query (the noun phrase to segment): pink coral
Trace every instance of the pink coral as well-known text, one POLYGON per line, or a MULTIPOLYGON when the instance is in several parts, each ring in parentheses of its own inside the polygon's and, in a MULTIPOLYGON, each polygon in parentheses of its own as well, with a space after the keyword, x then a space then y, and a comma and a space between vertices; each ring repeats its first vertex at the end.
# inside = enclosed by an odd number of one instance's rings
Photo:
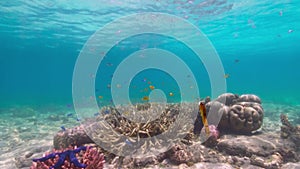
MULTIPOLYGON (((87 151, 80 151, 80 152, 76 154, 76 157, 80 163, 85 164, 87 165, 86 169, 102 169, 104 165, 105 159, 104 161, 104 156, 97 148, 89 147, 85 150, 87 151)), ((39 162, 33 162, 32 167, 31 165, 30 169, 48 169, 55 165, 58 162, 59 158, 60 157, 56 156, 54 158, 46 160, 47 161, 42 162, 38 161, 39 162)), ((72 164, 69 158, 66 158, 66 159, 63 164, 60 168, 65 169, 81 169, 81 168, 74 166, 73 162, 72 164)), ((53 153, 60 153, 67 150, 72 150, 77 148, 75 145, 75 147, 71 147, 67 149, 61 150, 55 150, 55 149, 51 152, 47 152, 47 153, 43 155, 46 156, 53 153)))
POLYGON ((214 125, 209 125, 210 135, 210 137, 214 137, 214 139, 218 139, 220 135, 220 134, 216 126, 214 125))
MULTIPOLYGON (((216 126, 214 125, 209 125, 209 129, 210 133, 207 139, 204 143, 204 145, 208 147, 212 147, 216 146, 217 142, 218 144, 218 139, 220 136, 220 134, 216 126)), ((205 133, 204 128, 205 127, 203 127, 201 132, 204 133, 205 133)))

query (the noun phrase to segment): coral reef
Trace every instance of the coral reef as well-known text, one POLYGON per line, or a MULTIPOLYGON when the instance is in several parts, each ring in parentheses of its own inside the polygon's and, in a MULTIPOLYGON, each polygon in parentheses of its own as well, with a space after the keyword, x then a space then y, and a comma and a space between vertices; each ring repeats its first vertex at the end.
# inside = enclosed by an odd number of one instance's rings
POLYGON ((283 162, 283 160, 282 156, 278 153, 275 153, 273 154, 269 157, 266 159, 256 156, 255 155, 251 156, 250 160, 250 164, 251 164, 261 167, 269 169, 275 169, 280 168, 283 162))
MULTIPOLYGON (((151 106, 147 111, 142 110, 138 111, 130 107, 125 106, 121 107, 112 107, 110 106, 101 108, 100 114, 91 120, 82 122, 82 126, 72 129, 66 129, 66 131, 61 131, 54 136, 54 144, 55 148, 64 147, 69 144, 78 146, 92 142, 97 143, 101 142, 104 149, 109 149, 113 152, 122 153, 131 146, 142 147, 145 152, 139 152, 142 154, 147 154, 151 155, 147 148, 153 145, 159 146, 158 150, 163 151, 164 149, 164 139, 172 139, 168 136, 162 137, 154 137, 168 130, 170 133, 170 126, 177 120, 177 125, 173 125, 172 131, 174 131, 172 137, 176 139, 183 138, 189 131, 187 129, 192 129, 193 118, 190 118, 193 112, 197 111, 197 103, 167 104, 166 105, 155 103, 155 106, 151 106), (154 117, 154 120, 144 120, 144 119, 136 121, 130 119, 130 113, 135 113, 146 119, 150 116, 154 117), (118 135, 121 134, 129 138, 125 140, 118 135), (189 126, 187 126, 186 119, 190 120, 189 126), (155 114, 153 116, 152 112, 158 112, 159 116, 155 114), (152 138, 150 139, 140 139, 142 138, 152 138), (84 126, 86 130, 82 130, 84 126), (106 128, 110 128, 109 130, 105 130, 106 128), (177 118, 180 116, 184 118, 177 118)), ((148 108, 148 103, 144 105, 148 108)))
POLYGON ((183 139, 179 139, 163 151, 151 156, 145 155, 143 149, 140 156, 136 157, 114 154, 113 150, 122 151, 125 146, 132 143, 135 147, 129 149, 133 151, 139 146, 143 146, 146 152, 153 146, 162 145, 160 140, 152 140, 148 142, 140 140, 141 145, 135 146, 134 138, 149 138, 165 132, 170 129, 176 120, 182 120, 177 116, 181 113, 191 114, 191 107, 196 106, 197 111, 197 103, 193 104, 187 103, 184 104, 181 110, 177 104, 168 104, 162 108, 159 116, 151 114, 153 110, 159 110, 151 104, 141 104, 135 105, 135 112, 143 115, 149 113, 157 119, 144 122, 144 120, 137 122, 124 116, 120 110, 134 110, 130 108, 122 108, 106 107, 100 112, 103 116, 98 115, 91 119, 85 119, 80 126, 63 131, 59 131, 54 138, 54 144, 57 150, 48 153, 42 158, 34 160, 37 162, 32 163, 32 158, 40 157, 42 152, 48 150, 49 145, 42 149, 37 147, 35 149, 30 148, 14 160, 17 168, 27 168, 32 164, 30 169, 57 167, 62 163, 62 168, 77 168, 86 167, 87 169, 98 168, 102 168, 104 164, 104 154, 105 156, 105 168, 169 168, 229 168, 265 168, 269 169, 290 168, 300 168, 300 144, 300 127, 292 125, 285 114, 280 116, 282 124, 280 136, 278 131, 280 124, 279 120, 271 121, 266 117, 264 126, 261 132, 252 132, 259 128, 262 123, 264 112, 262 108, 260 99, 254 95, 237 95, 226 93, 212 101, 207 97, 204 102, 209 113, 219 113, 223 115, 219 126, 209 125, 209 136, 206 135, 199 113, 193 129, 191 127, 187 133, 184 133, 187 129, 176 128, 172 134, 186 135, 183 139), (94 125, 100 121, 105 122, 110 127, 112 132, 129 136, 127 141, 121 140, 111 133, 104 133, 98 128, 94 129, 94 125), (69 145, 76 145, 81 146, 94 141, 97 137, 104 142, 100 146, 93 144, 92 148, 74 148, 60 149, 69 145), (94 138, 91 140, 85 132, 86 127, 90 127, 94 138), (103 150, 103 145, 110 145, 112 149, 107 149, 109 152, 103 150), (225 132, 220 136, 219 129, 225 132), (202 138, 207 139, 202 144, 202 138), (266 126, 270 128, 272 130, 266 130, 266 126), (226 99, 224 104, 220 102, 226 99))
POLYGON ((142 104, 136 104, 136 109, 139 111, 143 110, 141 111, 148 110, 151 106, 151 104, 149 103, 144 103, 142 104))
MULTIPOLYGON (((151 137, 162 133, 168 129, 171 124, 175 121, 178 114, 179 105, 175 104, 174 105, 170 105, 165 108, 162 113, 159 117, 152 121, 148 121, 144 123, 142 122, 136 122, 129 119, 125 117, 115 108, 111 107, 109 108, 111 113, 107 114, 104 115, 104 119, 111 125, 114 130, 121 134, 131 137, 138 137, 142 138, 151 137)), ((143 104, 138 104, 136 108, 140 111, 146 110, 150 108, 150 105, 147 103, 143 104)), ((123 108, 119 108, 120 111, 123 108)))
POLYGON ((282 125, 281 128, 281 137, 286 139, 288 138, 295 143, 299 150, 300 144, 300 125, 296 126, 293 126, 289 121, 287 115, 283 114, 281 114, 280 117, 282 125))
MULTIPOLYGON (((195 142, 191 145, 180 143, 173 145, 170 150, 160 155, 159 154, 159 159, 155 158, 142 158, 138 160, 125 158, 123 160, 116 156, 116 159, 121 160, 124 168, 133 168, 149 166, 159 163, 160 164, 159 168, 165 167, 166 168, 171 168, 170 165, 174 165, 178 167, 179 165, 184 164, 192 168, 201 164, 204 165, 223 164, 230 164, 230 168, 260 168, 275 169, 284 168, 285 163, 293 162, 294 163, 299 161, 298 157, 300 153, 295 152, 295 144, 280 138, 279 134, 271 133, 263 133, 258 136, 256 135, 236 135, 232 134, 224 135, 220 137, 216 147, 212 148, 205 146, 199 142, 195 142)), ((118 160, 112 160, 112 168, 116 168, 114 163, 118 160)), ((300 164, 295 166, 300 167, 300 164)))
POLYGON ((85 144, 93 143, 93 142, 84 130, 84 126, 82 125, 69 129, 61 130, 54 136, 53 143, 55 149, 67 148, 71 145, 81 146, 85 144))
MULTIPOLYGON (((111 125, 113 129, 119 133, 130 137, 137 138, 145 138, 155 136, 162 133, 167 130, 171 123, 172 124, 175 120, 175 118, 178 113, 179 112, 173 111, 170 110, 174 108, 167 109, 160 117, 152 121, 148 121, 145 123, 132 121, 121 115, 116 109, 112 110, 110 114, 105 115, 105 120, 111 125)), ((142 104, 140 104, 140 107, 143 107, 142 104)))
POLYGON ((186 162, 191 161, 192 155, 192 153, 188 151, 186 151, 187 149, 186 145, 181 144, 177 144, 175 145, 167 152, 167 156, 168 156, 171 162, 173 162, 173 163, 178 165, 182 163, 188 163, 186 162))
POLYGON ((256 95, 252 95, 248 94, 239 96, 234 94, 226 93, 221 95, 215 100, 208 102, 206 105, 208 113, 214 113, 221 114, 222 117, 218 126, 219 130, 223 131, 232 132, 243 134, 250 134, 254 131, 258 130, 262 126, 264 113, 263 109, 261 105, 261 100, 256 95), (220 102, 225 102, 223 103, 220 102))
MULTIPOLYGON (((207 139, 203 144, 208 147, 215 147, 217 145, 218 141, 217 141, 220 136, 220 134, 216 126, 212 125, 209 125, 209 129, 210 133, 207 139)), ((204 129, 203 127, 201 132, 204 133, 205 133, 204 129)))
POLYGON ((71 148, 73 147, 60 151, 62 150, 53 150, 52 154, 51 152, 45 154, 45 156, 41 158, 33 159, 33 163, 30 169, 53 169, 62 168, 75 169, 79 169, 83 168, 90 169, 99 168, 99 169, 103 168, 104 162, 104 155, 100 153, 98 149, 97 148, 82 146, 77 148, 77 147, 71 148))

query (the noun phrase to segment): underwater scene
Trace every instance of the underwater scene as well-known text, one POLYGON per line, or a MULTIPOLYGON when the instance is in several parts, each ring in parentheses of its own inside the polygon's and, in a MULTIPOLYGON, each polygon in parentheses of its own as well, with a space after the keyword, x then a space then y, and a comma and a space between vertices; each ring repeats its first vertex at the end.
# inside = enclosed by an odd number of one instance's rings
POLYGON ((0 168, 11 169, 74 169, 155 168, 174 169, 181 168, 258 169, 262 168, 275 169, 300 169, 300 0, 249 0, 245 1, 229 0, 69 0, 47 0, 15 1, 1 0, 0 5, 0 140, 0 168))

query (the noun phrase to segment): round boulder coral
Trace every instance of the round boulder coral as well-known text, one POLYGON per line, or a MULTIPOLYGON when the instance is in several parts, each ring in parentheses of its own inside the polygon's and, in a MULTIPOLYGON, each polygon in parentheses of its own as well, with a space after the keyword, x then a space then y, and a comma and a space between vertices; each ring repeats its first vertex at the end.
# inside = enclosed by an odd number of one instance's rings
POLYGON ((227 94, 220 95, 217 99, 206 104, 207 109, 209 113, 215 113, 222 116, 220 121, 218 125, 219 130, 223 131, 227 131, 239 133, 244 134, 248 134, 259 129, 261 127, 263 120, 263 116, 264 112, 261 105, 261 101, 259 97, 255 95, 247 94, 239 96, 231 93, 225 93, 227 94))

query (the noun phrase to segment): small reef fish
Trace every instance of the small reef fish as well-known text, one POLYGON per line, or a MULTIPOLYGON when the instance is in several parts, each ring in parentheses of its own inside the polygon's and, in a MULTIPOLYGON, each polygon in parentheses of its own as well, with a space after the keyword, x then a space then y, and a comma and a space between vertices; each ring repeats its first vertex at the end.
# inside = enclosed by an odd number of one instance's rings
POLYGON ((202 118, 202 121, 205 128, 205 132, 208 137, 210 133, 207 119, 207 115, 205 106, 203 102, 200 102, 199 107, 199 111, 202 118))
POLYGON ((67 117, 69 117, 73 116, 73 113, 69 113, 68 112, 67 117))
POLYGON ((226 78, 226 79, 230 77, 230 74, 226 74, 225 73, 224 78, 226 78))
POLYGON ((149 96, 145 96, 141 99, 144 101, 149 101, 149 96))
POLYGON ((127 138, 125 141, 126 145, 127 144, 130 146, 132 146, 131 140, 130 142, 127 138))
POLYGON ((66 128, 63 126, 61 126, 61 129, 64 131, 66 131, 66 128))
POLYGON ((99 99, 103 99, 103 96, 99 95, 101 96, 98 96, 99 99))
POLYGON ((127 116, 129 115, 129 112, 127 111, 122 113, 127 116))
POLYGON ((121 88, 121 84, 117 84, 116 86, 117 88, 121 88))
POLYGON ((173 96, 175 95, 171 92, 170 91, 169 96, 173 96))
POLYGON ((152 85, 151 85, 148 87, 152 90, 154 90, 156 88, 152 85))
POLYGON ((109 62, 105 64, 109 67, 113 66, 113 64, 109 62))
POLYGON ((99 116, 100 114, 101 113, 98 112, 94 113, 94 116, 99 116))

